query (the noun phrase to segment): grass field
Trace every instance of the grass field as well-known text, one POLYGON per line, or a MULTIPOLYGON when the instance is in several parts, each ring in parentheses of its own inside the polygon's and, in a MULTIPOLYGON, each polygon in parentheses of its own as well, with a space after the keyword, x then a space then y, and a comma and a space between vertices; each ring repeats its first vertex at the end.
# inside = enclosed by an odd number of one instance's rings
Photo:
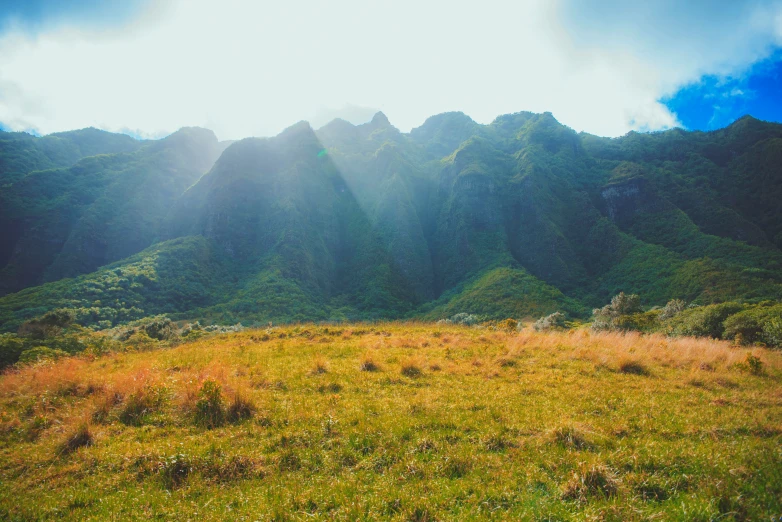
POLYGON ((505 332, 456 326, 392 323, 344 326, 303 325, 212 336, 174 347, 124 351, 91 358, 83 356, 6 372, 0 379, 0 519, 365 520, 775 520, 782 516, 782 353, 758 348, 734 348, 724 342, 632 334, 595 334, 583 329, 557 333, 505 332))

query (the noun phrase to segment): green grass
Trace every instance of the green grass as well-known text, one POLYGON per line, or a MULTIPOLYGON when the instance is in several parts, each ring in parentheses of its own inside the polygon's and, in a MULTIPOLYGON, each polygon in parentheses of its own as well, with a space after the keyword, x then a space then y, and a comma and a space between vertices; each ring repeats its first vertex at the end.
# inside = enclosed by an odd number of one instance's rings
POLYGON ((0 379, 0 518, 15 520, 40 519, 359 520, 517 520, 760 520, 782 513, 782 356, 776 351, 732 347, 724 342, 632 334, 504 332, 455 326, 389 323, 339 326, 303 325, 207 337, 174 347, 161 343, 151 351, 126 350, 99 357, 72 357, 6 372, 0 379), (123 422, 129 408, 139 415, 123 422))

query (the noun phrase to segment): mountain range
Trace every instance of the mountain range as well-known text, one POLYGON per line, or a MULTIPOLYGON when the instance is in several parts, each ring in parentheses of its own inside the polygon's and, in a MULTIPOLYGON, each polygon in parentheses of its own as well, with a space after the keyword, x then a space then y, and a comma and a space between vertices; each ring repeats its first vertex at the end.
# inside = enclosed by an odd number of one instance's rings
POLYGON ((751 302, 782 299, 782 126, 745 116, 720 131, 636 133, 610 139, 572 131, 550 115, 525 112, 501 116, 485 126, 458 112, 435 115, 407 134, 396 129, 381 112, 362 126, 337 119, 317 130, 301 121, 274 137, 220 142, 210 130, 186 127, 163 139, 146 141, 92 129, 36 137, 22 133, 0 133, 0 330, 11 331, 26 320, 56 308, 71 308, 82 325, 103 328, 157 314, 212 323, 365 320, 404 318, 439 319, 463 312, 494 318, 530 318, 560 310, 577 319, 620 292, 637 293, 648 308, 675 298, 699 304, 736 300, 751 302))

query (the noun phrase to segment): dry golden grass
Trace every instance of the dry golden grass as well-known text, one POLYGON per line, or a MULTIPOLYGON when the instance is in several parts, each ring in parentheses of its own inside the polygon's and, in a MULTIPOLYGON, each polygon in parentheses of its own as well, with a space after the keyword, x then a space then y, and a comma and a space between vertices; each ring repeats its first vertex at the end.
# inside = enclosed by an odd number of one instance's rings
POLYGON ((725 513, 711 499, 724 497, 725 510, 743 510, 749 518, 765 514, 780 503, 771 498, 782 486, 782 456, 773 452, 782 442, 782 353, 759 348, 748 351, 761 362, 762 373, 749 372, 747 351, 719 341, 573 330, 552 333, 491 331, 457 326, 394 323, 324 327, 305 325, 208 337, 175 347, 143 352, 128 351, 96 358, 76 357, 5 372, 0 378, 0 482, 8 486, 0 495, 0 518, 142 518, 149 516, 220 519, 228 513, 272 517, 351 519, 434 517, 438 519, 525 518, 585 519, 615 516, 623 520, 713 518, 725 513), (193 421, 205 382, 219 385, 225 423, 206 428, 193 421), (148 511, 135 511, 127 498, 143 498, 148 511), (15 501, 20 494, 31 501, 22 505, 15 501), (77 493, 87 501, 67 500, 77 493), (107 497, 98 503, 95 491, 107 497))

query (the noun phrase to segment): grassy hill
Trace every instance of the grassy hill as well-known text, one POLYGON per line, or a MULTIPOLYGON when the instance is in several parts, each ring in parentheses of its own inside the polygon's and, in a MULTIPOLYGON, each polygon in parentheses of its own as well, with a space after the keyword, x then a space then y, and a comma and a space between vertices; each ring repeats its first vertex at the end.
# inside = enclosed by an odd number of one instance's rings
POLYGON ((380 323, 320 326, 308 324, 201 337, 175 346, 138 335, 114 344, 111 350, 18 367, 0 375, 0 518, 8 520, 52 519, 355 520, 764 520, 782 513, 782 354, 771 350, 733 348, 725 342, 576 330, 562 333, 510 332, 447 325, 380 323))

